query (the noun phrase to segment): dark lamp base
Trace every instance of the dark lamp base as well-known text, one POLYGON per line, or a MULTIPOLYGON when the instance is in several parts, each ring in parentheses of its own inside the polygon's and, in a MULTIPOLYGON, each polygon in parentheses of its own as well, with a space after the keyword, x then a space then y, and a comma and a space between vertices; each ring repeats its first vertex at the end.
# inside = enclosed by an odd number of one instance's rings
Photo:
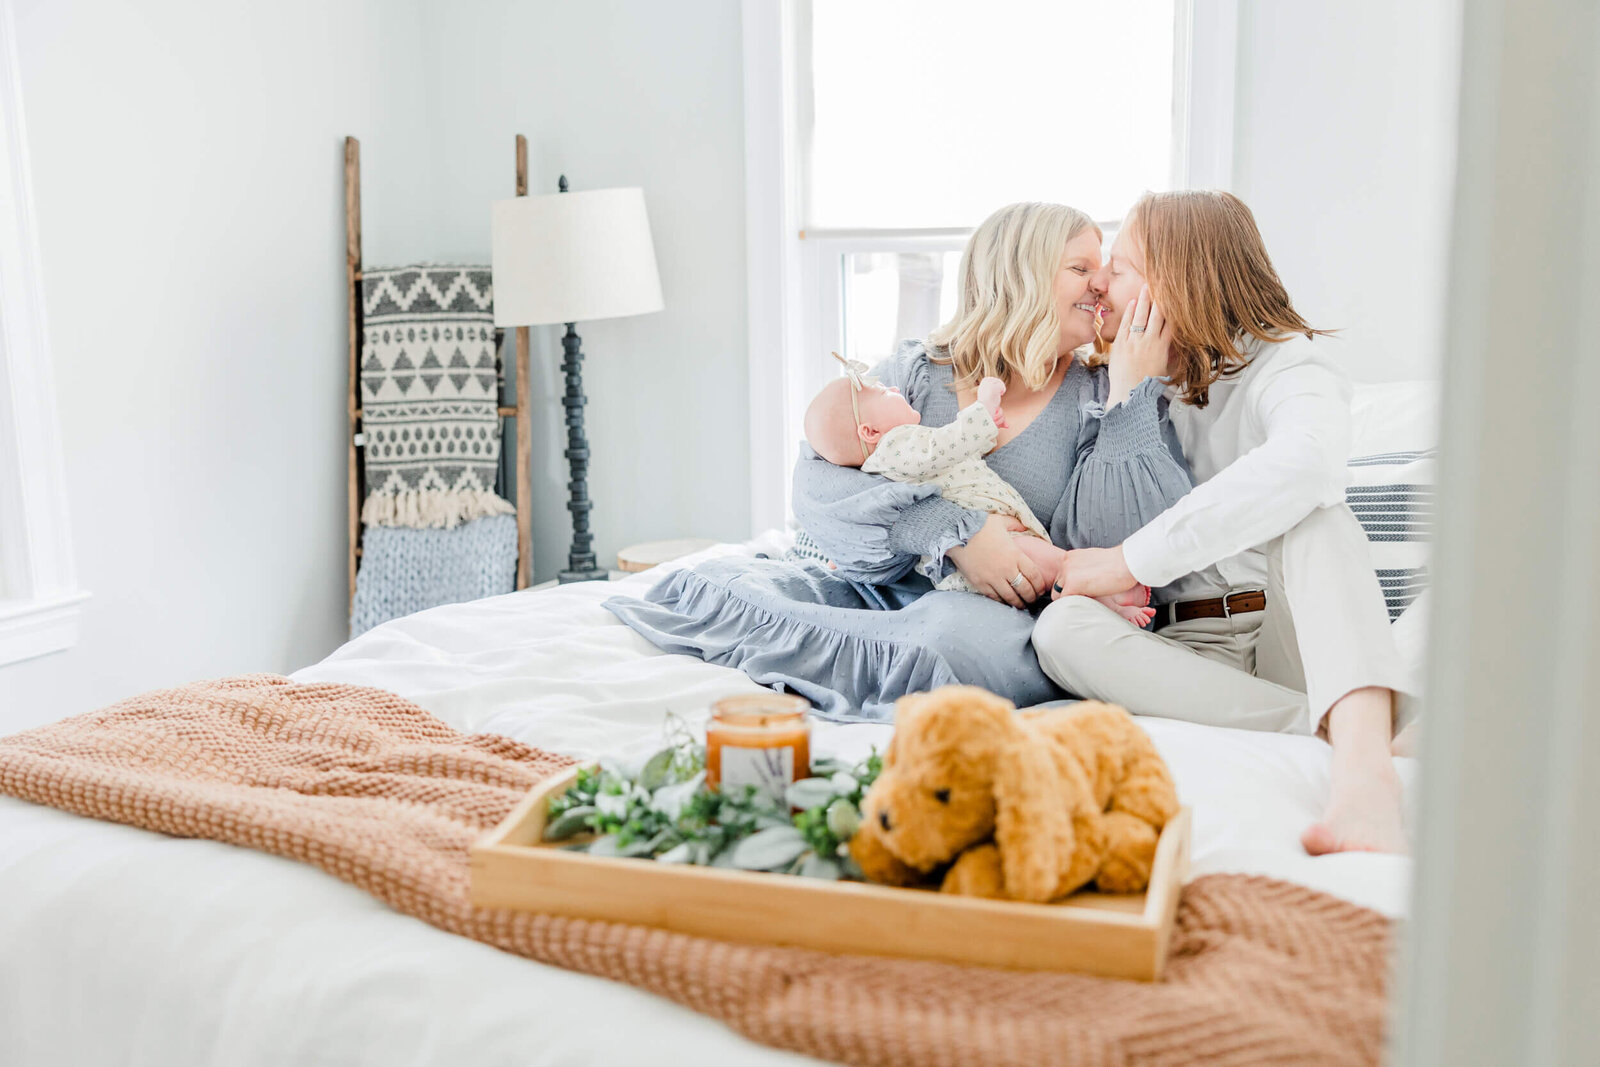
POLYGON ((564 570, 558 573, 557 579, 559 584, 568 584, 587 581, 609 581, 609 574, 606 570, 595 569, 582 571, 564 570))

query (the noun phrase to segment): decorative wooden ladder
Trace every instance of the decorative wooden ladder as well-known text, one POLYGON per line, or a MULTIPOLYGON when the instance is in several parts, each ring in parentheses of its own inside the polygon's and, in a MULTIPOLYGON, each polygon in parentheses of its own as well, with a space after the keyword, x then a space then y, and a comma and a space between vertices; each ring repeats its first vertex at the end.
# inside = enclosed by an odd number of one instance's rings
MULTIPOLYGON (((359 140, 347 136, 344 143, 344 181, 346 232, 346 266, 348 317, 348 512, 348 597, 352 608, 359 565, 362 553, 360 512, 366 492, 360 383, 360 354, 363 331, 362 280, 362 244, 359 140)), ((529 358, 529 326, 516 328, 516 406, 499 405, 499 418, 516 420, 515 497, 518 539, 517 589, 527 588, 531 581, 531 493, 529 489, 532 445, 529 358)), ((515 141, 515 191, 517 196, 527 196, 527 138, 519 134, 515 141)), ((501 332, 496 330, 496 350, 500 348, 501 332)))

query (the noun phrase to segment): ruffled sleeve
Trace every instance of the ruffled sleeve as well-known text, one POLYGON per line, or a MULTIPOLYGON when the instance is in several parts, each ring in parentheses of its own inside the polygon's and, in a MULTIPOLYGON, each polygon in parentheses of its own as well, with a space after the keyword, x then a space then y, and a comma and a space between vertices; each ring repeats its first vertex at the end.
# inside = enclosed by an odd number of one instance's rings
POLYGON ((1102 367, 1091 378, 1092 393, 1083 399, 1076 464, 1063 502, 1065 526, 1070 547, 1114 547, 1158 516, 1192 489, 1192 478, 1168 415, 1168 402, 1161 381, 1149 377, 1134 389, 1128 400, 1106 411, 1107 375, 1102 367))
MULTIPOLYGON (((924 555, 940 563, 947 549, 964 544, 987 520, 986 512, 965 510, 940 497, 936 486, 892 482, 884 477, 828 463, 802 442, 793 480, 793 507, 796 519, 844 576, 867 583, 889 583, 909 573, 924 555)), ((899 388, 913 408, 925 415, 934 389, 926 348, 919 342, 904 342, 896 353, 871 371, 886 385, 899 388)))

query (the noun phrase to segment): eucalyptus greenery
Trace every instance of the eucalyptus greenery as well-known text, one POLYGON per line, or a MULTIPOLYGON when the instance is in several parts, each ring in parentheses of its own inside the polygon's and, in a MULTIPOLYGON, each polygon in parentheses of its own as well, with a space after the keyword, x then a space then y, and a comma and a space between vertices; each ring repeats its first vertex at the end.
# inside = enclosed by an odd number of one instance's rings
POLYGON ((595 838, 566 847, 602 856, 653 858, 658 861, 787 873, 829 879, 862 877, 846 846, 861 821, 861 800, 881 769, 881 758, 876 751, 854 766, 830 758, 813 761, 810 776, 792 783, 781 800, 751 785, 727 793, 710 790, 705 781, 705 749, 678 719, 669 724, 671 742, 634 772, 609 760, 579 769, 574 785, 550 802, 545 841, 564 841, 589 832, 595 838))

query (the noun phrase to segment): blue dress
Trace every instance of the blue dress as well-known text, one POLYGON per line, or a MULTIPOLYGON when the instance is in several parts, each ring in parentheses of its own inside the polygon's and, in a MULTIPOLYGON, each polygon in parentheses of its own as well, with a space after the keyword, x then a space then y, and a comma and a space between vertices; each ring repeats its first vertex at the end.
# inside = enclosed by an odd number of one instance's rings
MULTIPOLYGON (((1025 706, 1067 696, 1042 671, 1030 645, 1033 615, 974 593, 933 590, 933 581, 954 567, 943 556, 975 535, 988 516, 945 501, 932 486, 901 483, 825 462, 803 443, 794 478, 793 507, 797 520, 837 569, 815 563, 728 556, 668 575, 642 598, 614 597, 603 605, 659 648, 742 669, 755 681, 805 695, 823 717, 841 721, 887 721, 899 696, 957 682, 981 686, 1025 706)), ((1192 482, 1167 414, 1159 382, 1148 378, 1126 402, 1105 412, 1106 372, 1074 360, 1051 402, 1015 438, 985 457, 992 469, 1018 490, 1061 548, 1117 545, 1188 491, 1192 482)), ((946 425, 959 413, 951 366, 933 362, 922 343, 909 342, 873 371, 886 385, 898 386, 928 426, 946 425)))

